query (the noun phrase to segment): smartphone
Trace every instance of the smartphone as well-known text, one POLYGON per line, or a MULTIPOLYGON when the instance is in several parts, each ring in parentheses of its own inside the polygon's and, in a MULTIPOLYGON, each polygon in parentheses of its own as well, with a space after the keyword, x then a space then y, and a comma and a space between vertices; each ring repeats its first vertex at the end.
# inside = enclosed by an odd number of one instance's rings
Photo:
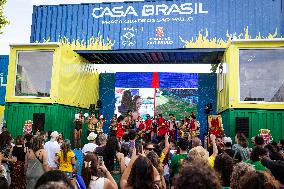
POLYGON ((99 165, 101 165, 99 166, 103 165, 103 156, 98 156, 99 165))

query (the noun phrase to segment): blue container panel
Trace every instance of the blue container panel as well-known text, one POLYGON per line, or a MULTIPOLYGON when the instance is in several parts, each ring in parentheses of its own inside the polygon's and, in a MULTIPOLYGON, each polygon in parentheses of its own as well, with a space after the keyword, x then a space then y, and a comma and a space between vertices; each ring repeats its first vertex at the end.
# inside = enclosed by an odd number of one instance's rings
POLYGON ((108 39, 115 43, 113 49, 164 49, 183 48, 185 44, 181 39, 186 40, 195 40, 200 32, 205 37, 208 30, 208 39, 222 39, 227 40, 229 36, 227 34, 235 35, 244 38, 245 34, 245 30, 248 26, 249 35, 253 38, 259 35, 263 37, 273 34, 278 30, 277 37, 283 36, 283 0, 201 0, 197 1, 183 0, 175 1, 156 1, 113 3, 89 4, 61 5, 35 6, 33 10, 33 17, 31 38, 31 42, 48 40, 53 41, 58 41, 60 37, 66 37, 71 41, 77 39, 87 41, 92 37, 102 37, 106 43, 108 39))
POLYGON ((0 105, 5 105, 6 88, 7 80, 8 68, 9 60, 9 56, 7 55, 0 55, 0 105))
POLYGON ((115 74, 115 87, 122 88, 152 88, 152 73, 133 73, 123 72, 119 72, 115 74))
MULTIPOLYGON (((158 73, 159 83, 160 88, 198 88, 198 74, 196 73, 170 73, 164 72, 166 73, 158 73)), ((152 88, 153 78, 153 73, 142 73, 138 72, 136 73, 122 72, 117 72, 115 75, 115 87, 122 88, 152 88)))

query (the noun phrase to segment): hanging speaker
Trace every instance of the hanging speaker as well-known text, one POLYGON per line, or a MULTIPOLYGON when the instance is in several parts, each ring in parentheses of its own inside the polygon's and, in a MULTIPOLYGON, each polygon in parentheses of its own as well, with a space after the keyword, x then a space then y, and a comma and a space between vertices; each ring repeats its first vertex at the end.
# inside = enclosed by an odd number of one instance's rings
POLYGON ((33 113, 33 127, 35 129, 33 129, 35 133, 38 129, 40 131, 44 131, 45 119, 45 113, 33 113))
POLYGON ((237 117, 235 118, 236 126, 236 133, 242 133, 247 137, 249 137, 249 117, 237 117))
POLYGON ((90 110, 92 111, 96 109, 96 105, 94 104, 90 104, 90 110))
POLYGON ((103 101, 99 100, 97 102, 97 108, 102 108, 102 102, 103 101))

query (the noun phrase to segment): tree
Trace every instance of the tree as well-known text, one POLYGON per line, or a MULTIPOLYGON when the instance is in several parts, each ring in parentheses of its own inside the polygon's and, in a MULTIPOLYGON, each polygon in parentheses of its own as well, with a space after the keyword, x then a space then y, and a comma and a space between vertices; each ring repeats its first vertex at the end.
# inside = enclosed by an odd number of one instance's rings
POLYGON ((2 30, 8 23, 9 25, 9 22, 7 18, 7 16, 6 18, 3 14, 4 6, 7 1, 8 0, 0 0, 0 34, 2 34, 2 30))

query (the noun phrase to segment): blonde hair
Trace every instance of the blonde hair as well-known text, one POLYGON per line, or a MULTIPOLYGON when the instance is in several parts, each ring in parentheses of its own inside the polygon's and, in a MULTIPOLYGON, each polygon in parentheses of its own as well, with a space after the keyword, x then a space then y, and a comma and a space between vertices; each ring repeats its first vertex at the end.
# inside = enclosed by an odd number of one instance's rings
POLYGON ((209 152, 207 150, 200 146, 198 146, 193 148, 189 151, 188 155, 190 158, 197 159, 203 159, 204 161, 208 161, 209 156, 209 152))

